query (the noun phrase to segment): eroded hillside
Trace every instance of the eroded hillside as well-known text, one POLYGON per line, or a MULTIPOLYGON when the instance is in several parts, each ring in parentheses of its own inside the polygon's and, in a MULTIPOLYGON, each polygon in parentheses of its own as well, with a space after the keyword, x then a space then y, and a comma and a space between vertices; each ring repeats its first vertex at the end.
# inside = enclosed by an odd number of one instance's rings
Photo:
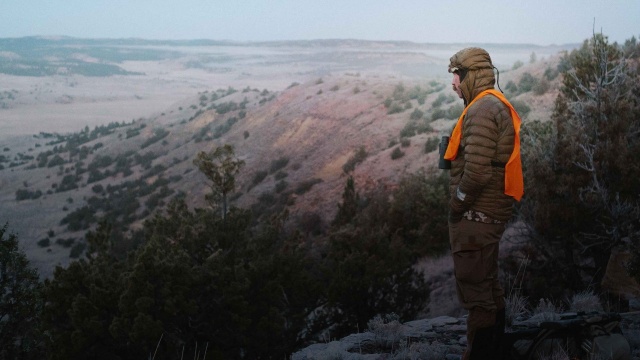
MULTIPOLYGON (((191 207, 206 207, 204 197, 208 189, 206 179, 192 162, 196 154, 226 144, 233 145, 236 155, 247 163, 238 176, 236 193, 231 196, 233 206, 252 209, 256 219, 289 210, 288 224, 294 228, 311 216, 320 230, 329 224, 335 214, 348 174, 354 175, 357 192, 366 193, 381 188, 392 188, 405 174, 437 171, 437 144, 441 135, 448 133, 463 107, 446 82, 346 73, 341 75, 327 75, 301 84, 295 83, 279 92, 247 87, 243 89, 226 88, 203 92, 172 105, 157 115, 128 122, 108 124, 70 134, 44 133, 8 142, 2 153, 0 210, 11 231, 17 233, 27 254, 44 276, 48 276, 56 264, 65 264, 84 253, 86 232, 103 220, 130 235, 142 227, 142 222, 169 202, 172 197, 184 196, 191 207)), ((501 88, 511 92, 511 98, 524 104, 525 119, 548 119, 559 79, 546 75, 545 69, 556 69, 556 62, 548 59, 501 74, 501 88), (507 84, 519 85, 525 73, 537 79, 548 78, 544 91, 520 91, 507 84)))

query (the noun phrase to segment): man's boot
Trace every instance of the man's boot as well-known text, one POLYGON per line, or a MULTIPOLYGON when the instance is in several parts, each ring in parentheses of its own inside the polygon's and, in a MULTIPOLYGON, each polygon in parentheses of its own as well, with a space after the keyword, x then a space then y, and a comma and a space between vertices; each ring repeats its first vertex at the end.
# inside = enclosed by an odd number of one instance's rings
MULTIPOLYGON (((485 356, 491 356, 487 352, 491 350, 493 345, 494 331, 494 327, 496 320, 496 311, 489 311, 479 308, 474 308, 469 310, 469 314, 467 318, 467 348, 461 360, 472 360, 485 359, 485 356)), ((493 358, 489 357, 487 359, 495 360, 493 358)))
POLYGON ((493 341, 494 337, 495 326, 486 327, 477 329, 470 349, 469 360, 496 360, 496 354, 493 341))
POLYGON ((493 343, 493 348, 496 349, 496 355, 495 359, 500 360, 504 359, 505 355, 505 347, 503 343, 506 323, 506 312, 504 307, 498 310, 496 314, 496 322, 494 326, 493 343))

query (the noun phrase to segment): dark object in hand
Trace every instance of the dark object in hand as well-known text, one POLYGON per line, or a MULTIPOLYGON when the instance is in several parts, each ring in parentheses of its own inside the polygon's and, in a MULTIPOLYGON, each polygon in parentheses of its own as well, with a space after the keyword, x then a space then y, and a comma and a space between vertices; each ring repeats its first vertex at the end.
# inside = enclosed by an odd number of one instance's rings
POLYGON ((451 169, 451 161, 449 160, 444 159, 444 156, 446 152, 449 142, 449 136, 442 136, 441 141, 439 145, 439 169, 451 169))

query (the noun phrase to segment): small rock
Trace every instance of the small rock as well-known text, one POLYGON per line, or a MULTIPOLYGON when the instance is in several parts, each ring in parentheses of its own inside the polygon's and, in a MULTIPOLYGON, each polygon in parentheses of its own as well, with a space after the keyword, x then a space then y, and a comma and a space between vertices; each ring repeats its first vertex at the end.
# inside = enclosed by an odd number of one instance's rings
POLYGON ((455 324, 459 323, 460 320, 456 318, 448 316, 440 316, 430 320, 430 324, 433 326, 443 326, 448 325, 455 324))
POLYGON ((461 345, 466 346, 468 342, 468 340, 466 334, 465 336, 460 337, 458 343, 461 345))
POLYGON ((404 337, 419 338, 424 337, 425 333, 430 332, 433 328, 429 320, 424 319, 422 320, 417 320, 408 322, 404 324, 404 337))

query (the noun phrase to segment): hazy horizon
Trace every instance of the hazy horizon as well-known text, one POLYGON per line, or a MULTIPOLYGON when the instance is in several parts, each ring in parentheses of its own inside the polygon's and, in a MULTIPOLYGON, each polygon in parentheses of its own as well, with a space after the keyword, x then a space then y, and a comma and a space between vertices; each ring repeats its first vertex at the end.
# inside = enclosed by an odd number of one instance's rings
POLYGON ((345 1, 277 0, 271 1, 249 0, 229 2, 194 0, 175 1, 163 0, 141 0, 134 2, 98 0, 94 1, 72 0, 4 0, 0 5, 0 38, 35 36, 66 36, 80 38, 136 38, 156 40, 180 40, 203 39, 241 41, 246 42, 333 39, 349 39, 453 44, 460 43, 525 44, 545 46, 580 43, 596 32, 608 36, 611 42, 622 42, 640 34, 640 0, 602 1, 569 0, 561 2, 548 0, 528 3, 516 3, 502 0, 442 2, 410 0, 400 0, 391 4, 381 1, 363 0, 345 1))

